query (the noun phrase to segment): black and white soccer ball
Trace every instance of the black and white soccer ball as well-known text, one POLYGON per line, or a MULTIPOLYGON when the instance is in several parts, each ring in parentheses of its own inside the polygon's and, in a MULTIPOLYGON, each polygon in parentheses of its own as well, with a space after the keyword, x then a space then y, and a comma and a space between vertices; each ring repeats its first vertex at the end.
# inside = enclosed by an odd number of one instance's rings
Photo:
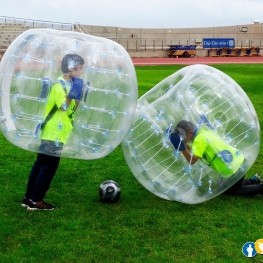
POLYGON ((99 193, 100 199, 102 202, 109 203, 114 203, 118 201, 120 197, 121 191, 121 189, 118 183, 112 180, 107 180, 103 182, 102 182, 99 188, 99 193))

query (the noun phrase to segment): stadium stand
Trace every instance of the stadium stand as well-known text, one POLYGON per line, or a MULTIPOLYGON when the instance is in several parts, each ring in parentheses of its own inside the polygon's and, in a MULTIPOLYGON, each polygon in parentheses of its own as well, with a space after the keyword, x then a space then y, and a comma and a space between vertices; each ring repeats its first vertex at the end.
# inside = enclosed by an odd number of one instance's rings
POLYGON ((27 27, 25 25, 21 24, 0 24, 0 58, 1 58, 5 51, 16 37, 26 30, 27 30, 27 27))
POLYGON ((17 36, 26 30, 33 28, 51 28, 61 30, 75 31, 100 37, 104 37, 112 40, 123 46, 133 58, 139 57, 143 58, 156 57, 173 57, 177 58, 184 57, 207 57, 258 56, 263 55, 263 24, 258 22, 246 25, 200 28, 172 28, 164 29, 126 28, 102 26, 81 25, 79 22, 74 24, 44 21, 26 19, 0 16, 0 59, 8 47, 17 36), (212 39, 233 39, 235 44, 232 48, 224 47, 217 48, 209 47, 205 48, 204 41, 205 38, 212 39), (180 46, 185 48, 173 49, 180 46))

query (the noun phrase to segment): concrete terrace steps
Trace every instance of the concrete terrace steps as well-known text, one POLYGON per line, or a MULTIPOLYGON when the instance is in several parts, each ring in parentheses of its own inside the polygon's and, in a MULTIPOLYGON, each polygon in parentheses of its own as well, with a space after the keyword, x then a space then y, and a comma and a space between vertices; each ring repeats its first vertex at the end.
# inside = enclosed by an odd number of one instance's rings
POLYGON ((0 60, 8 47, 20 34, 29 29, 36 28, 51 28, 61 30, 72 30, 74 25, 68 24, 53 23, 49 22, 29 21, 26 20, 21 23, 1 23, 0 21, 0 60))
POLYGON ((1 53, 3 53, 3 49, 4 50, 8 48, 9 46, 16 38, 18 36, 22 33, 28 29, 28 28, 26 25, 22 24, 12 24, 7 23, 3 24, 0 24, 0 48, 2 51, 1 50, 0 52, 0 56, 1 58, 1 53))
POLYGON ((24 20, 26 21, 15 23, 17 22, 9 23, 1 23, 0 21, 0 60, 11 43, 22 33, 29 29, 36 28, 51 28, 61 30, 73 30, 73 26, 74 25, 70 26, 71 24, 56 23, 41 21, 30 21, 24 20))
POLYGON ((0 23, 0 28, 1 32, 4 31, 19 31, 24 30, 28 27, 26 25, 17 23, 11 23, 13 24, 6 23, 2 23, 1 25, 0 23))

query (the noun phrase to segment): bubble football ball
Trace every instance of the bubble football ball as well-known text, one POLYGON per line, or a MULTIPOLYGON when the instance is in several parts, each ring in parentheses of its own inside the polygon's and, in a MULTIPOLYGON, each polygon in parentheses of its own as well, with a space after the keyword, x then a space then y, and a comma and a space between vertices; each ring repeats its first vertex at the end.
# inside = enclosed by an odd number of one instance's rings
POLYGON ((120 197, 121 191, 121 189, 118 183, 112 180, 109 180, 102 182, 99 188, 99 193, 100 199, 102 202, 109 203, 114 203, 118 201, 120 197))
MULTIPOLYGON (((67 54, 78 54, 85 60, 82 77, 84 84, 84 95, 75 113, 74 127, 70 136, 62 151, 61 156, 80 159, 96 159, 105 156, 111 152, 120 144, 130 125, 136 107, 138 87, 134 66, 128 54, 123 47, 113 41, 76 32, 47 29, 31 29, 18 36, 5 53, 1 61, 0 68, 0 113, 1 129, 5 137, 13 144, 21 148, 31 151, 38 152, 41 138, 36 133, 36 129, 43 120, 47 99, 52 83, 55 83, 62 74, 61 67, 62 58, 67 54)), ((58 127, 63 132, 63 124, 58 127)))
MULTIPOLYGON (((130 130, 122 145, 125 158, 132 172, 138 181, 147 189, 154 194, 162 198, 190 204, 200 203, 215 197, 226 190, 244 176, 257 158, 260 145, 260 129, 258 119, 253 106, 245 92, 237 83, 224 73, 212 67, 204 65, 192 65, 181 69, 159 83, 138 100, 135 116, 130 130), (191 121, 196 127, 212 131, 216 134, 217 142, 223 142, 237 149, 237 153, 247 161, 242 162, 239 171, 233 174, 220 174, 201 159, 192 165, 185 159, 181 151, 175 150, 166 132, 182 120, 191 121)), ((209 143, 214 143, 214 138, 205 139, 209 143)), ((232 164, 228 164, 230 170, 232 164)), ((218 157, 227 157, 223 155, 218 157)))

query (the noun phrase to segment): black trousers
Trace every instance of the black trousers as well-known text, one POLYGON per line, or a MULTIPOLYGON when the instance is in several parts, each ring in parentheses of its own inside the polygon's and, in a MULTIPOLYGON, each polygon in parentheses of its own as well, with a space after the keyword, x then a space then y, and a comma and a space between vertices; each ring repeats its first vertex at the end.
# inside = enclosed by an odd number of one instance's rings
POLYGON ((227 190, 226 189, 225 194, 231 195, 250 196, 254 196, 259 194, 263 194, 263 185, 261 184, 257 184, 251 180, 249 179, 244 179, 244 177, 243 177, 236 183, 227 190))
POLYGON ((58 167, 60 161, 60 157, 58 156, 53 156, 47 155, 40 153, 38 153, 37 158, 32 167, 29 177, 25 197, 30 199, 35 202, 42 201, 44 198, 49 188, 53 178, 54 177, 58 167))

